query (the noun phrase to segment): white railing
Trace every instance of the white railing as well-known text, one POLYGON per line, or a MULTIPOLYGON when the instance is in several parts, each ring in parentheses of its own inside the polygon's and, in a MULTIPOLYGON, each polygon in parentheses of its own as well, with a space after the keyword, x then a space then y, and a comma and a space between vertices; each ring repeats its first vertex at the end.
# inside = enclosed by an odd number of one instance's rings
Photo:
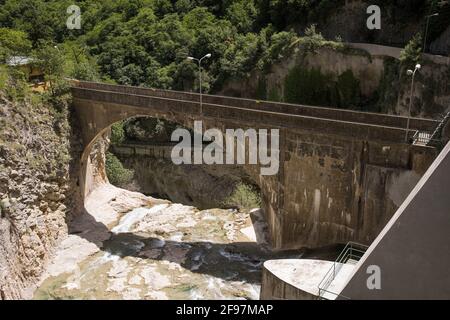
POLYGON ((337 297, 341 297, 345 299, 350 299, 347 297, 343 296, 338 293, 332 292, 328 289, 331 284, 335 279, 342 267, 351 260, 355 262, 359 261, 364 254, 368 247, 364 245, 357 243, 349 241, 331 267, 325 275, 321 281, 318 286, 319 291, 318 294, 319 299, 324 299, 324 295, 328 293, 337 297))

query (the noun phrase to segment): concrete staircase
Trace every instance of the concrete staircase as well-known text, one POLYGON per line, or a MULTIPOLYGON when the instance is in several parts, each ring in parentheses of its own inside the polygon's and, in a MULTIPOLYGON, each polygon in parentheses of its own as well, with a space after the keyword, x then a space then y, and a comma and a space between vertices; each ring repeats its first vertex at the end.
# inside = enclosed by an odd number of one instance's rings
POLYGON ((367 249, 367 246, 353 242, 349 242, 344 248, 341 253, 318 285, 319 291, 319 299, 335 300, 339 296, 347 281, 350 277, 356 265, 367 249))

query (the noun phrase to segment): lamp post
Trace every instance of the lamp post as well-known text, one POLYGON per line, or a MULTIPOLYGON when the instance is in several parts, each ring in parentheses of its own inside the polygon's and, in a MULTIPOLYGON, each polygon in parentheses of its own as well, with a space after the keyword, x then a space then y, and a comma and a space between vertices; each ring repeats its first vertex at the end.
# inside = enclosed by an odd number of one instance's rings
POLYGON ((407 144, 408 140, 408 137, 410 125, 410 121, 412 104, 413 95, 414 87, 414 80, 416 72, 421 69, 421 65, 419 64, 418 63, 415 67, 414 71, 409 69, 407 72, 408 75, 412 76, 411 88, 410 95, 409 110, 408 114, 406 132, 405 137, 405 141, 407 144))
POLYGON ((195 61, 198 63, 199 69, 199 84, 200 102, 200 114, 204 113, 203 112, 202 107, 202 72, 201 63, 203 59, 212 57, 210 53, 206 54, 206 55, 199 59, 190 56, 186 59, 193 61, 195 61))
POLYGON ((427 20, 426 24, 426 28, 424 40, 423 52, 424 54, 426 50, 427 38, 428 31, 429 21, 431 17, 434 17, 439 15, 439 13, 436 13, 426 16, 427 20))

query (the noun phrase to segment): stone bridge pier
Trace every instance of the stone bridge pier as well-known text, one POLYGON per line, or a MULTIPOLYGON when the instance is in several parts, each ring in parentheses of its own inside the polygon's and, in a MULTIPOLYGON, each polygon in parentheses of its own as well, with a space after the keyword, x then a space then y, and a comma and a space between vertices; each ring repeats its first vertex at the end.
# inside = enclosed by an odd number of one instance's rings
POLYGON ((286 249, 304 247, 314 247, 351 241, 370 243, 378 234, 435 158, 438 151, 431 147, 413 145, 405 142, 405 135, 413 136, 416 131, 432 132, 437 125, 437 121, 412 118, 410 132, 405 131, 407 118, 401 117, 316 107, 267 102, 209 95, 204 95, 201 110, 198 94, 83 82, 79 82, 72 88, 74 108, 79 119, 85 148, 81 160, 80 184, 85 197, 95 188, 92 159, 90 159, 91 149, 96 140, 109 129, 114 122, 137 116, 148 116, 166 119, 192 128, 194 120, 204 120, 204 130, 211 128, 227 129, 246 128, 280 129, 280 168, 278 174, 271 176, 262 176, 257 165, 244 165, 244 170, 261 189, 263 204, 270 231, 271 246, 276 249, 286 249))

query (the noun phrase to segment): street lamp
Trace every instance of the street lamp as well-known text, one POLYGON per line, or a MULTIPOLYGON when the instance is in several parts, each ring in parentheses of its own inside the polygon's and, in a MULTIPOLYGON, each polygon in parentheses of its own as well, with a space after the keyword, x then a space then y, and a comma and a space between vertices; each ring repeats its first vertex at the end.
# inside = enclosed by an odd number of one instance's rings
POLYGON ((424 40, 423 52, 424 54, 426 50, 427 38, 428 31, 429 21, 431 17, 439 16, 439 13, 434 13, 436 14, 433 14, 426 16, 427 20, 426 24, 426 28, 424 40))
POLYGON ((412 76, 411 88, 410 95, 409 110, 408 114, 406 132, 405 137, 405 141, 407 144, 408 140, 408 135, 409 131, 410 123, 411 112, 413 95, 414 85, 414 80, 416 72, 420 69, 421 69, 421 65, 419 64, 418 63, 415 67, 414 71, 409 69, 407 72, 408 75, 412 76))
POLYGON ((191 56, 187 57, 188 60, 195 61, 198 63, 199 69, 199 83, 200 101, 200 114, 204 113, 202 111, 202 72, 201 63, 203 59, 212 57, 210 53, 206 54, 206 55, 199 59, 195 58, 191 56))

